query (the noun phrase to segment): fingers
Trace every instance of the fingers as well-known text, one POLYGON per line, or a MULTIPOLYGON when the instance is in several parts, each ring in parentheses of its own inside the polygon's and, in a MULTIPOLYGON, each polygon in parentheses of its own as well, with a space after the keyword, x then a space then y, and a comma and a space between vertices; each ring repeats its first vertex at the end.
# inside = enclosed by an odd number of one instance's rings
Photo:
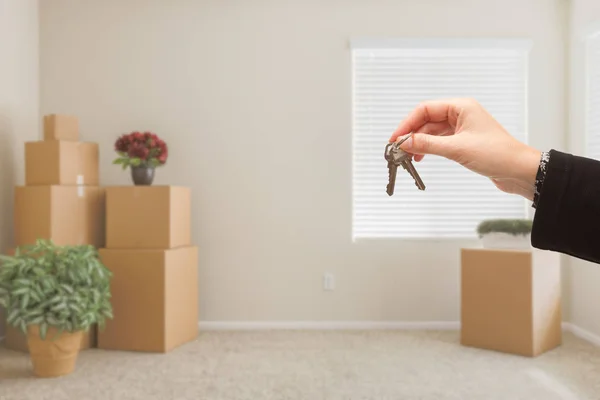
POLYGON ((417 134, 412 134, 410 138, 403 142, 400 146, 401 149, 407 152, 415 155, 415 160, 419 161, 419 156, 421 160, 425 154, 432 154, 450 158, 454 151, 454 136, 437 136, 425 133, 415 133, 417 134))
POLYGON ((452 128, 456 126, 458 116, 463 109, 477 103, 473 100, 465 99, 451 99, 449 100, 437 100, 424 102, 414 109, 399 125, 390 138, 389 142, 394 142, 400 136, 413 132, 420 131, 423 126, 430 123, 443 123, 452 128))
MULTIPOLYGON (((454 133, 454 128, 446 121, 442 122, 429 122, 418 128, 416 132, 433 135, 444 136, 449 135, 454 133)), ((415 154, 413 158, 414 161, 419 162, 423 159, 424 155, 422 154, 415 154)), ((401 137, 397 137, 397 141, 400 140, 401 137)))
POLYGON ((415 130, 414 133, 424 133, 441 136, 452 134, 454 133, 454 128, 446 121, 441 122, 430 122, 426 123, 420 127, 415 130))

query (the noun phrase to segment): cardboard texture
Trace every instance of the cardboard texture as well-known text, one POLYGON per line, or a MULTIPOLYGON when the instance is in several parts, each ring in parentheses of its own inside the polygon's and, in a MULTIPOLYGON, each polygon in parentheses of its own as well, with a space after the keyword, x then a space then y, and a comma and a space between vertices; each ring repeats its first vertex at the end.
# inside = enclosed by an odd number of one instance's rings
POLYGON ((136 249, 100 249, 100 256, 103 264, 114 273, 111 283, 112 300, 114 319, 106 321, 106 328, 98 330, 98 347, 102 349, 149 352, 167 352, 185 343, 195 340, 198 334, 198 250, 196 246, 188 246, 172 249, 158 250, 136 249))
POLYGON ((40 238, 53 240, 56 245, 72 245, 91 244, 98 248, 103 247, 105 242, 105 189, 94 186, 54 186, 21 186, 15 188, 14 224, 15 228, 15 245, 19 246, 33 243, 40 238))
MULTIPOLYGON (((23 352, 28 352, 28 344, 27 337, 19 330, 5 323, 4 317, 2 317, 2 322, 4 322, 5 330, 4 347, 11 350, 23 352)), ((81 348, 83 350, 96 347, 97 341, 97 329, 94 325, 87 333, 82 335, 81 348)), ((10 255, 14 255, 16 249, 12 248, 7 250, 4 254, 10 255)))
POLYGON ((560 346, 562 342, 561 281, 559 256, 555 253, 543 251, 521 251, 478 249, 461 249, 461 344, 468 346, 533 357, 560 346))
POLYGON ((77 118, 73 116, 56 114, 44 115, 43 123, 44 141, 56 140, 79 141, 79 123, 77 118))
POLYGON ((106 188, 106 248, 117 249, 165 249, 191 245, 191 191, 188 187, 165 186, 119 186, 106 188))
POLYGON ((54 140, 50 141, 25 142, 25 185, 84 185, 99 186, 99 148, 97 143, 86 143, 82 142, 54 140))

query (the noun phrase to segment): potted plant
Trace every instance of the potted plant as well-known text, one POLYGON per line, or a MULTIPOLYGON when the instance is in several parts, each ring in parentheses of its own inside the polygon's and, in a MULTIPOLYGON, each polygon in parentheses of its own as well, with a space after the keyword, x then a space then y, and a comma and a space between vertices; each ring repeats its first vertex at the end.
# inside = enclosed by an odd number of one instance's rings
POLYGON ((153 181, 155 168, 166 163, 168 156, 168 148, 165 142, 155 134, 150 132, 132 132, 132 133, 121 135, 116 141, 114 146, 118 156, 112 163, 121 165, 124 171, 129 166, 131 170, 132 179, 135 185, 151 185, 153 181))
POLYGON ((532 221, 527 219, 489 219, 481 222, 477 228, 477 232, 482 242, 483 248, 518 249, 527 249, 531 248, 531 239, 532 221))
POLYGON ((34 372, 38 377, 54 377, 69 374, 74 370, 84 332, 88 331, 92 325, 97 324, 100 329, 104 327, 106 318, 112 318, 112 306, 110 300, 110 280, 113 274, 100 262, 96 249, 92 246, 58 246, 47 240, 38 240, 34 245, 18 247, 13 256, 0 255, 0 304, 6 308, 7 323, 19 329, 26 335, 34 372))

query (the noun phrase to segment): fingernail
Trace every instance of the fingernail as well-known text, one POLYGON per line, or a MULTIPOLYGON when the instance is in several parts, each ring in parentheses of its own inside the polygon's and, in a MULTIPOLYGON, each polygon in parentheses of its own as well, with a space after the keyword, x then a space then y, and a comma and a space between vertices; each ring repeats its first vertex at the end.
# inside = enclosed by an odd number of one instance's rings
POLYGON ((406 150, 408 150, 412 148, 413 144, 413 138, 411 134, 410 137, 403 142, 400 146, 402 148, 406 150))

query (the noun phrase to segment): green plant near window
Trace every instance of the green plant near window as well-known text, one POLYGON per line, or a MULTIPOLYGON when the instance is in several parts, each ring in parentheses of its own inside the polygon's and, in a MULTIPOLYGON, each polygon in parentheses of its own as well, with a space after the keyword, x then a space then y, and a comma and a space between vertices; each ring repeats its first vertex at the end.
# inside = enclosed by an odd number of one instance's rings
POLYGON ((520 235, 526 235, 532 232, 532 221, 527 219, 491 219, 489 220, 484 220, 478 225, 477 230, 479 237, 489 233, 507 233, 515 236, 520 235))
POLYGON ((27 334, 29 326, 38 325, 40 337, 44 340, 50 326, 59 334, 65 332, 87 331, 94 324, 104 328, 106 318, 113 318, 111 301, 110 282, 113 273, 100 262, 96 249, 92 246, 58 246, 47 240, 38 240, 34 245, 17 248, 14 256, 0 255, 0 304, 7 309, 7 323, 27 334))

